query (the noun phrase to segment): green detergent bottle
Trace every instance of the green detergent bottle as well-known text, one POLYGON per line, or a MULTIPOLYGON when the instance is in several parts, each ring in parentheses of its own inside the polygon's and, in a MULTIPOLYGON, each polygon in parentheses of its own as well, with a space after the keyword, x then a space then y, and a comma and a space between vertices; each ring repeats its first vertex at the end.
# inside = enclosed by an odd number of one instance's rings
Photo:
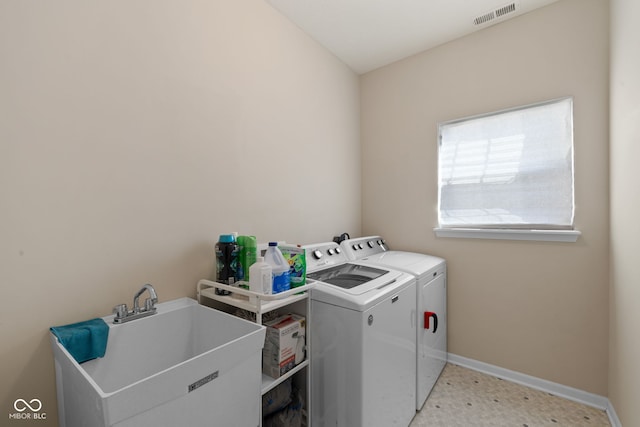
POLYGON ((239 247, 239 267, 236 272, 237 280, 248 282, 250 278, 250 266, 257 261, 257 242, 255 236, 246 236, 242 235, 237 237, 237 243, 239 247))

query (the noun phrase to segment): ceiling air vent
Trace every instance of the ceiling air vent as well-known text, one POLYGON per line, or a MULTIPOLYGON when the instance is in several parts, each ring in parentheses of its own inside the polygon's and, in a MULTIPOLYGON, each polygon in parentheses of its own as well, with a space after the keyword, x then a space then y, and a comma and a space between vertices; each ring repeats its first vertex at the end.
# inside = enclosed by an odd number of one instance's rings
POLYGON ((495 19, 495 13, 492 11, 490 12, 475 18, 474 20, 474 24, 477 25, 481 25, 494 19, 495 19))
POLYGON ((514 12, 515 12, 516 7, 514 2, 510 4, 502 7, 495 10, 496 17, 499 18, 504 15, 514 12))
POLYGON ((482 25, 490 22, 499 18, 502 18, 509 14, 516 12, 516 3, 514 2, 495 9, 491 11, 477 17, 473 21, 475 25, 482 25))

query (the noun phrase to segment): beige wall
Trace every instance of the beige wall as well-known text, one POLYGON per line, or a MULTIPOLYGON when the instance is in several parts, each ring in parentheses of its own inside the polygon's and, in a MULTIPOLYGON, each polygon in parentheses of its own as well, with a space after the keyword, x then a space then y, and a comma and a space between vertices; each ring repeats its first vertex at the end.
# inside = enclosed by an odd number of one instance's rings
POLYGON ((394 247, 436 254, 448 259, 449 352, 602 395, 607 395, 609 234, 608 227, 608 2, 604 0, 564 0, 364 75, 361 79, 361 128, 363 148, 363 234, 382 233, 394 247), (564 96, 574 96, 576 228, 583 233, 577 243, 557 243, 435 238, 432 228, 437 225, 437 156, 436 135, 438 122, 564 96))
POLYGON ((259 240, 319 241, 345 230, 355 234, 382 233, 394 247, 437 254, 449 259, 450 352, 610 397, 624 425, 640 424, 635 397, 640 395, 640 348, 636 337, 638 289, 633 268, 637 259, 633 238, 640 235, 634 215, 640 208, 634 185, 638 127, 639 67, 635 53, 640 36, 631 19, 640 13, 635 0, 612 0, 611 203, 611 289, 608 293, 609 260, 608 161, 608 2, 604 0, 566 0, 362 76, 358 100, 358 77, 260 0, 93 2, 71 0, 48 2, 0 2, 0 300, 0 416, 6 417, 16 398, 41 398, 49 420, 36 425, 57 425, 53 365, 47 335, 47 327, 107 314, 115 303, 128 302, 142 283, 153 282, 162 301, 193 294, 196 280, 212 274, 211 246, 221 232, 232 231, 258 235, 259 240), (431 229, 437 224, 436 129, 437 122, 567 95, 575 97, 576 225, 584 234, 575 244, 495 241, 435 238, 431 229), (316 170, 318 180, 298 180, 293 173, 316 170), (362 228, 360 222, 360 160, 363 155, 362 228), (320 210, 321 201, 333 200, 340 209, 320 210))
POLYGON ((256 235, 260 241, 275 239, 304 243, 327 240, 341 230, 360 230, 360 156, 358 76, 261 0, 171 1, 144 0, 89 2, 78 0, 50 1, 0 1, 0 302, 0 419, 6 420, 16 398, 42 400, 49 422, 36 425, 56 425, 54 372, 47 327, 109 314, 115 303, 130 303, 136 289, 150 281, 163 301, 195 294, 196 280, 213 275, 213 245, 220 233, 232 231, 256 235), (341 209, 326 209, 329 199, 341 209))
POLYGON ((640 426, 640 408, 638 404, 640 393, 640 334, 638 330, 640 323, 640 282, 638 274, 640 227, 638 219, 640 208, 640 193, 638 189, 640 174, 637 163, 640 157, 640 58, 637 53, 640 42, 640 29, 637 21, 640 16, 640 4, 635 0, 611 0, 611 7, 611 173, 611 265, 610 320, 609 395, 623 426, 640 426))

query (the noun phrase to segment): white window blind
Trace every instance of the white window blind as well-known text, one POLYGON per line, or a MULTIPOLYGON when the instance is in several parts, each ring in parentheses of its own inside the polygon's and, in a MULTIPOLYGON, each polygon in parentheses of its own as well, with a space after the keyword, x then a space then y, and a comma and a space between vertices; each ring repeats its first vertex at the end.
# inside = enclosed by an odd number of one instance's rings
POLYGON ((572 229, 574 212, 572 97, 439 124, 439 227, 541 229, 572 229))

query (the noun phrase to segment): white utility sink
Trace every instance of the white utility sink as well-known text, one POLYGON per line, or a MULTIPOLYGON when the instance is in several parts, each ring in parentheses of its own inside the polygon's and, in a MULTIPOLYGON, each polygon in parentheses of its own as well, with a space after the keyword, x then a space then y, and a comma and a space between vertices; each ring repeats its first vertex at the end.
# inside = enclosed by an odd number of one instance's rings
POLYGON ((52 333, 51 339, 55 362, 60 427, 91 426, 199 426, 210 425, 239 426, 258 426, 260 422, 261 355, 265 334, 264 327, 217 310, 206 307, 189 298, 183 298, 156 305, 157 314, 114 326, 112 315, 103 318, 110 328, 106 353, 104 357, 78 364, 52 333))

